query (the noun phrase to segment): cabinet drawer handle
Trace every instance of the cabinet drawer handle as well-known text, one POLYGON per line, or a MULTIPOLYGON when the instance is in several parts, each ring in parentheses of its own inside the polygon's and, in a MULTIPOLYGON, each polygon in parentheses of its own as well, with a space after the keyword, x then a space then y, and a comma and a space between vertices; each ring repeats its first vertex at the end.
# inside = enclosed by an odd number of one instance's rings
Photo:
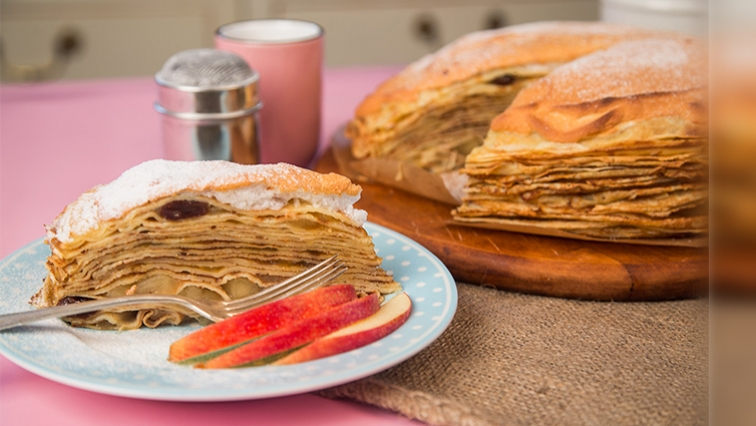
POLYGON ((8 61, 5 55, 1 39, 0 42, 0 65, 2 69, 3 80, 28 82, 33 81, 42 81, 55 80, 62 77, 70 59, 78 54, 83 48, 84 44, 82 35, 78 30, 71 28, 67 28, 60 31, 53 40, 52 57, 49 61, 43 64, 36 65, 14 64, 8 61))
POLYGON ((431 15, 426 14, 418 16, 414 23, 414 34, 423 41, 429 44, 435 44, 439 42, 440 38, 440 33, 439 26, 436 19, 431 15))
POLYGON ((495 29, 505 27, 507 24, 507 20, 505 14, 499 11, 491 11, 487 15, 483 29, 495 29))

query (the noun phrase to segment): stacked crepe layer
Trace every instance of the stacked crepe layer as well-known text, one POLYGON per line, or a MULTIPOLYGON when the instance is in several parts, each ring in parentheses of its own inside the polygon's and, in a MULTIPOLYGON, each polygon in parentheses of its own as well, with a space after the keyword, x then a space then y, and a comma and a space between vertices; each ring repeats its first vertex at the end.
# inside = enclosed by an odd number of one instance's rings
POLYGON ((707 168, 707 115, 705 109, 706 63, 702 45, 680 36, 621 43, 564 65, 522 91, 506 111, 494 119, 484 144, 469 155, 463 172, 469 176, 462 205, 453 212, 457 221, 548 228, 596 238, 621 239, 693 237, 706 233, 707 168))
POLYGON ((441 173, 459 169, 464 165, 465 156, 474 148, 481 145, 492 120, 508 106, 520 90, 564 63, 624 40, 647 37, 652 33, 633 28, 605 23, 547 22, 472 33, 421 59, 381 85, 361 103, 345 132, 353 142, 352 151, 355 158, 382 157, 417 166, 435 173, 441 173))
MULTIPOLYGON (((389 293, 399 290, 400 286, 380 268, 381 259, 376 256, 371 239, 363 228, 364 212, 350 208, 361 190, 347 179, 334 174, 324 175, 286 165, 262 166, 243 166, 220 162, 179 163, 156 161, 136 166, 113 183, 86 193, 64 211, 47 233, 52 252, 47 262, 49 273, 42 289, 34 299, 36 306, 43 307, 89 299, 100 299, 136 294, 168 294, 208 300, 231 300, 244 297, 299 273, 336 254, 350 268, 338 280, 354 285, 357 291, 389 293), (120 206, 114 210, 106 198, 120 193, 120 206), (90 226, 82 226, 78 219, 93 219, 90 226), (244 179, 230 181, 240 174, 244 179)), ((67 319, 75 326, 124 329, 180 323, 187 317, 198 317, 194 312, 175 306, 145 306, 138 308, 116 309, 67 319)))

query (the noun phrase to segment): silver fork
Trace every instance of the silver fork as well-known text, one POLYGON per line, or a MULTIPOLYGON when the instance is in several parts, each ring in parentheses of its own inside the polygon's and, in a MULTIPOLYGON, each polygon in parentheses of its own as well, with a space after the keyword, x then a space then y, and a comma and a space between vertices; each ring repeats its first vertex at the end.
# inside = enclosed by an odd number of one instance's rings
POLYGON ((336 278, 348 269, 336 255, 295 276, 262 291, 244 298, 230 301, 219 301, 197 300, 180 296, 151 294, 143 295, 124 296, 115 298, 88 301, 24 312, 0 315, 0 330, 14 327, 50 318, 60 318, 115 307, 122 307, 149 304, 169 304, 178 305, 187 308, 212 321, 217 322, 241 313, 258 306, 317 288, 336 278))

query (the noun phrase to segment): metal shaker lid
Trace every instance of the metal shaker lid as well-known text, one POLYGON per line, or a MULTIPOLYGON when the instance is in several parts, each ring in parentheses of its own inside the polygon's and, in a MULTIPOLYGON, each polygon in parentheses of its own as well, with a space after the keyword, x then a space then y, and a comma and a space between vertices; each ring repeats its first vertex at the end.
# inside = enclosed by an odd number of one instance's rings
POLYGON ((234 118, 254 113, 262 106, 259 97, 259 74, 255 71, 240 57, 232 53, 213 49, 192 49, 175 54, 167 60, 163 67, 155 76, 158 87, 158 100, 154 107, 161 113, 188 120, 227 119, 234 118))

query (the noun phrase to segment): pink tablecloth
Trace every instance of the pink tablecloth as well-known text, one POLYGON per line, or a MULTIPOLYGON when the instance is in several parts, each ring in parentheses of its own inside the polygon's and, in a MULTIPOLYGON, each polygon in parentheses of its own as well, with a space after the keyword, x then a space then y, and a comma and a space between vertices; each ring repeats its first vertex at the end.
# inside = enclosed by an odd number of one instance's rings
MULTIPOLYGON (((110 181, 128 168, 145 160, 162 157, 159 115, 151 108, 155 98, 155 86, 150 78, 129 80, 82 82, 0 87, 0 257, 4 257, 25 244, 44 235, 44 226, 81 193, 97 184, 110 181)), ((312 395, 302 395, 265 400, 221 403, 177 403, 139 400, 97 394, 58 384, 25 371, 0 356, 0 422, 3 426, 20 425, 54 425, 59 426, 180 424, 184 426, 199 425, 274 424, 309 425, 396 425, 413 423, 394 414, 349 402, 328 400, 312 395)), ((396 71, 393 67, 380 68, 328 70, 325 75, 323 121, 321 145, 325 144, 333 131, 350 117, 357 103, 382 80, 396 71)))

